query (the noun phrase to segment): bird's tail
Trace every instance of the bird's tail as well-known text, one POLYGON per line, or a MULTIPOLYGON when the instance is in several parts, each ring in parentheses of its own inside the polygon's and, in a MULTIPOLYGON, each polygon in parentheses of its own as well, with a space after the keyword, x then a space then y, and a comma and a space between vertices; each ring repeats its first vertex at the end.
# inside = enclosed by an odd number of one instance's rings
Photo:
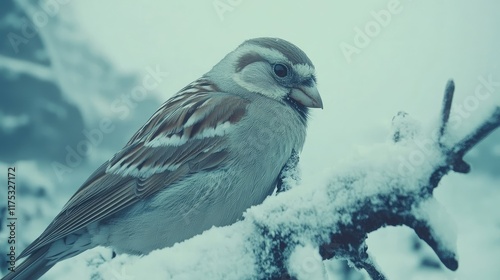
POLYGON ((46 257, 50 245, 46 245, 36 251, 25 259, 19 266, 15 267, 15 270, 6 275, 2 280, 32 280, 37 279, 45 273, 53 266, 57 263, 52 261, 46 257))
MULTIPOLYGON (((85 229, 66 236, 53 242, 40 247, 31 252, 31 254, 20 264, 15 268, 14 272, 11 272, 5 276, 2 280, 35 280, 39 278, 57 263, 68 258, 70 258, 96 246, 97 245, 91 243, 91 237, 85 229)), ((24 252, 20 254, 23 256, 24 252)))
POLYGON ((57 263, 68 258, 70 258, 96 246, 96 244, 91 243, 91 236, 86 229, 81 229, 81 230, 65 236, 64 237, 46 245, 27 251, 26 250, 20 255, 23 256, 27 252, 30 254, 19 266, 15 268, 14 272, 11 272, 5 276, 0 280, 35 280, 39 278, 57 263))

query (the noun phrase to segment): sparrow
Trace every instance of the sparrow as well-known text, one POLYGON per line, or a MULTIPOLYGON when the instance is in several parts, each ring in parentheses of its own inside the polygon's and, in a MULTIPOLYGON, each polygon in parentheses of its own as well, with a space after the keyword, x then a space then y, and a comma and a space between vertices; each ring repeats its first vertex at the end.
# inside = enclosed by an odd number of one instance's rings
POLYGON ((153 250, 168 247, 199 234, 213 226, 224 226, 236 222, 249 207, 259 204, 274 191, 279 180, 280 172, 294 154, 301 151, 305 140, 309 108, 323 108, 322 100, 316 86, 315 69, 312 62, 302 50, 288 41, 276 38, 255 38, 244 42, 228 54, 207 73, 182 89, 164 103, 132 137, 125 146, 93 173, 69 200, 43 233, 20 254, 18 258, 26 258, 14 271, 4 276, 4 280, 37 279, 58 262, 97 246, 111 247, 115 252, 139 255, 147 254, 153 250))

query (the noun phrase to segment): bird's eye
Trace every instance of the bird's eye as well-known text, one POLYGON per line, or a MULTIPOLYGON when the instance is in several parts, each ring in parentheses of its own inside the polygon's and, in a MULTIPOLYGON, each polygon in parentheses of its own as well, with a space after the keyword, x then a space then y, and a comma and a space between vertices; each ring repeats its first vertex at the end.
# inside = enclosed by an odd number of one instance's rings
POLYGON ((282 78, 287 76, 288 74, 288 68, 283 64, 275 64, 273 68, 274 72, 278 77, 282 78))

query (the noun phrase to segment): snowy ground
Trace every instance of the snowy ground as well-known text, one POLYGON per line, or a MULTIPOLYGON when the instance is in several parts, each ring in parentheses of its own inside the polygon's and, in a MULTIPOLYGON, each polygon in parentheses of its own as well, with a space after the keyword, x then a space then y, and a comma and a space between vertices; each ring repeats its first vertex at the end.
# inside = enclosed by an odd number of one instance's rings
MULTIPOLYGON (((436 118, 446 81, 453 77, 457 87, 454 105, 454 133, 458 136, 468 132, 494 104, 500 104, 499 38, 498 33, 500 3, 490 0, 472 2, 442 1, 379 0, 366 3, 347 1, 256 1, 178 1, 171 3, 156 1, 73 1, 59 7, 47 25, 39 28, 38 35, 19 45, 16 53, 6 39, 2 44, 0 55, 0 74, 18 83, 22 73, 61 86, 60 96, 40 105, 58 117, 60 125, 50 118, 36 124, 41 115, 31 115, 32 109, 25 109, 26 103, 7 95, 7 102, 0 106, 0 129, 4 148, 0 157, 1 181, 8 166, 18 166, 18 185, 26 190, 18 193, 19 215, 27 218, 17 233, 23 247, 36 238, 75 190, 92 171, 121 147, 138 127, 150 116, 158 105, 188 83, 197 78, 245 39, 264 36, 282 37, 301 47, 315 64, 325 109, 313 111, 306 145, 301 157, 304 186, 315 186, 329 175, 329 168, 345 159, 361 154, 371 145, 388 141, 391 119, 401 109, 424 123, 436 118), (96 129, 103 118, 109 118, 116 127, 112 132, 103 134, 102 140, 68 173, 56 173, 51 162, 65 160, 67 146, 74 147, 86 136, 79 131, 96 129), (151 94, 120 112, 112 110, 142 79, 152 69, 160 69, 165 75, 151 94), (18 134, 27 140, 19 141, 9 136, 33 124, 46 133, 41 140, 30 134, 18 134), (56 17, 72 28, 54 28, 56 17), (41 141, 52 137, 65 140, 51 145, 41 141), (47 46, 41 51, 32 51, 38 44, 47 46), (62 133, 74 127, 71 137, 62 133), (32 65, 21 63, 28 60, 37 62, 32 65), (26 58, 28 53, 37 55, 26 58), (38 192, 44 192, 42 200, 38 192)), ((436 191, 436 196, 455 220, 458 230, 459 270, 453 273, 438 265, 437 256, 407 228, 387 228, 373 233, 368 240, 370 250, 389 279, 498 279, 500 275, 500 213, 497 206, 500 201, 500 133, 498 130, 467 156, 474 170, 468 175, 449 174, 436 191)), ((79 273, 98 253, 109 259, 109 250, 99 248, 57 265, 44 279, 65 279, 70 268, 74 279, 89 279, 88 271, 79 273)), ((34 99, 46 92, 35 86, 26 90, 28 98, 34 99)), ((338 264, 331 264, 331 279, 344 279, 338 264)), ((0 28, 16 22, 13 17, 0 17, 0 28)), ((2 256, 6 232, 0 231, 2 256)), ((21 95, 20 89, 6 94, 21 95)), ((358 273, 347 279, 360 279, 358 273)), ((2 192, 0 206, 6 201, 2 192)))

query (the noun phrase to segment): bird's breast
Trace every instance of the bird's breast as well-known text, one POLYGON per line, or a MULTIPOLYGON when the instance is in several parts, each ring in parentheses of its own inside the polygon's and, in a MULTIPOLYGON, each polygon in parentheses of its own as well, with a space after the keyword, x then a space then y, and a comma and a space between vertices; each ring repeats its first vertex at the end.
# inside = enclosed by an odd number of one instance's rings
POLYGON ((228 161, 220 168, 201 171, 190 175, 170 185, 146 201, 129 209, 128 213, 110 223, 110 244, 121 244, 117 250, 130 253, 147 253, 152 250, 169 246, 199 234, 213 226, 224 226, 236 222, 249 207, 259 204, 273 192, 279 173, 291 155, 293 150, 300 151, 305 140, 305 126, 293 110, 279 104, 275 107, 265 103, 254 103, 249 106, 247 115, 228 134, 226 146, 229 154, 228 161))

